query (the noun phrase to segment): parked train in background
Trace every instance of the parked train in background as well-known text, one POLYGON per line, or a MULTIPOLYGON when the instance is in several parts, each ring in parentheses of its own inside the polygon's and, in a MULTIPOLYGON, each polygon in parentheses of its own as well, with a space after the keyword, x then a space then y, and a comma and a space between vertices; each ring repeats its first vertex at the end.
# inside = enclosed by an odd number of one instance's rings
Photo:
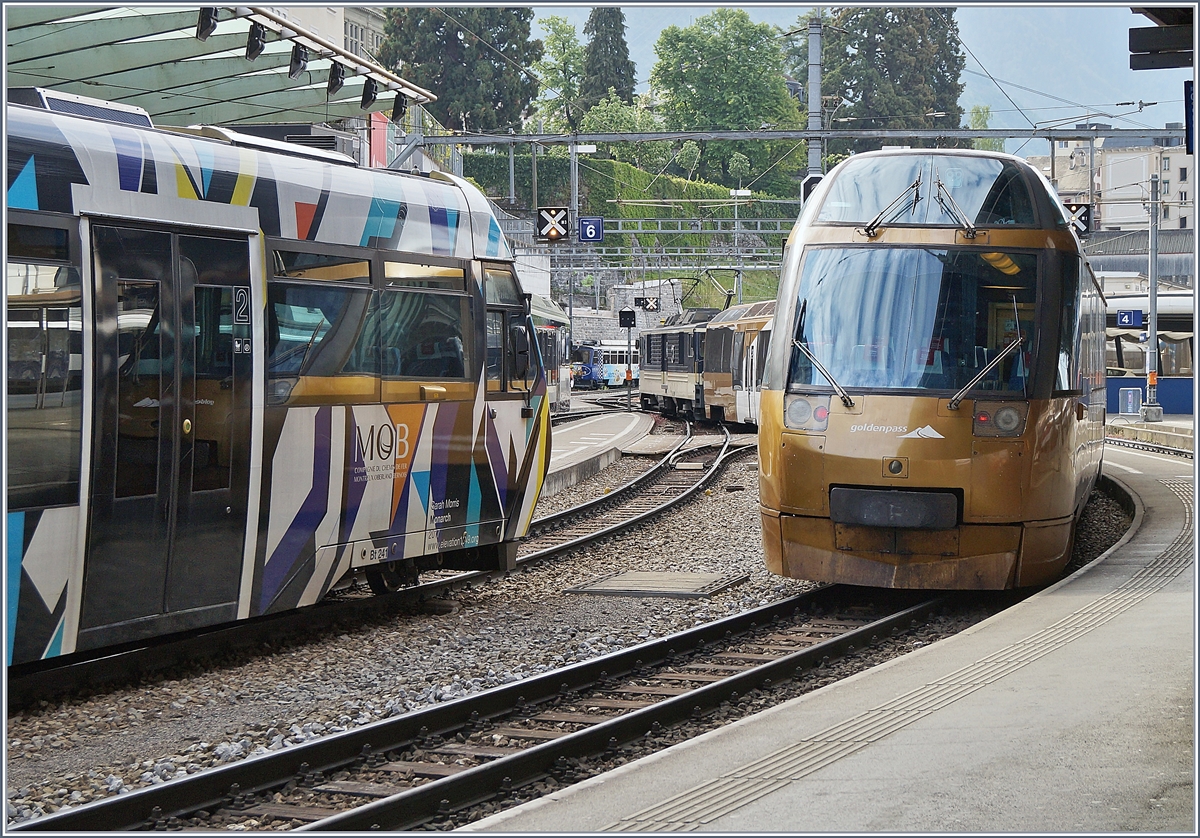
MULTIPOLYGON (((1195 298, 1192 291, 1161 291, 1157 296, 1157 310, 1159 349, 1156 400, 1166 414, 1192 414, 1194 401, 1194 314, 1195 298)), ((1120 403, 1120 390, 1130 388, 1139 390, 1144 402, 1146 378, 1146 355, 1149 301, 1146 293, 1134 294, 1111 294, 1107 296, 1107 350, 1106 354, 1108 413, 1119 414, 1125 406, 1120 403), (1142 313, 1142 326, 1122 326, 1117 319, 1121 311, 1142 313)))
POLYGON ((511 568, 548 469, 550 449, 546 377, 538 363, 528 299, 522 291, 511 251, 483 194, 463 179, 360 168, 343 155, 242 136, 218 128, 155 130, 145 112, 92 100, 89 119, 10 103, 7 108, 7 663, 17 664, 308 605, 360 577, 381 592, 412 582, 421 568, 511 568))
POLYGON ((764 363, 776 302, 769 300, 734 306, 722 311, 714 309, 689 309, 671 318, 663 326, 643 331, 639 339, 644 365, 640 395, 642 408, 686 417, 753 425, 758 425, 760 388, 764 363))
POLYGON ((568 314, 552 300, 537 294, 531 294, 531 312, 538 344, 546 377, 547 399, 552 413, 566 412, 570 410, 573 381, 573 369, 569 344, 570 339, 568 314))
POLYGON ((631 370, 635 387, 640 377, 640 356, 637 341, 632 344, 632 359, 629 358, 629 346, 626 340, 603 340, 576 345, 571 355, 574 386, 578 389, 598 389, 602 387, 625 387, 627 369, 631 370))
POLYGON ((1105 300, 1060 202, 1044 178, 1021 159, 1003 154, 945 150, 892 150, 855 155, 835 168, 813 192, 787 242, 761 397, 760 502, 766 564, 773 573, 816 581, 899 588, 996 589, 1045 584, 1058 576, 1070 558, 1074 529, 1101 467, 1105 410, 1105 300))

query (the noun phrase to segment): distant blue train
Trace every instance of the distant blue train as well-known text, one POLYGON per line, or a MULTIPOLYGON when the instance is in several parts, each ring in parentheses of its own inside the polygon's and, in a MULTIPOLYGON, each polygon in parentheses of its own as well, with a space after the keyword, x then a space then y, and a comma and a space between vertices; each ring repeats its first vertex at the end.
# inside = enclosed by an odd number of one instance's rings
POLYGON ((627 367, 631 367, 633 382, 639 382, 639 351, 636 341, 632 348, 632 361, 630 362, 627 343, 622 340, 607 340, 577 346, 571 354, 574 387, 578 389, 598 389, 605 386, 619 387, 624 385, 627 367))

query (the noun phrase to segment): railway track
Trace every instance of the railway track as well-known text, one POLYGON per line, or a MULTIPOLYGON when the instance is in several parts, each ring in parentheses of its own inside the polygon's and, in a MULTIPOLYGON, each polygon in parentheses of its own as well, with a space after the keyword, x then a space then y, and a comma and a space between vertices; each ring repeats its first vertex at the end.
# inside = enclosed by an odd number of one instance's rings
MULTIPOLYGON (((351 589, 314 606, 230 625, 106 649, 96 654, 83 654, 9 668, 7 703, 9 712, 83 688, 99 689, 211 657, 216 650, 250 649, 291 637, 308 637, 343 624, 421 609, 424 603, 503 575, 508 571, 478 571, 435 579, 382 596, 351 589)), ((644 476, 599 499, 533 522, 530 544, 523 546, 516 562, 519 569, 647 521, 683 502, 710 483, 736 457, 747 455, 753 447, 731 448, 727 433, 719 453, 708 447, 684 455, 679 452, 686 439, 668 453, 644 476), (637 500, 639 492, 649 492, 650 500, 637 500), (562 528, 566 535, 554 534, 562 528)))
POLYGON ((1105 442, 1112 445, 1190 459, 1194 459, 1194 451, 1192 450, 1161 445, 1153 443, 1111 436, 1105 436, 1105 442))
POLYGON ((558 788, 573 781, 572 761, 613 751, 676 724, 693 720, 745 694, 791 678, 931 617, 943 602, 910 592, 885 592, 829 586, 612 654, 400 717, 33 820, 12 828, 14 832, 194 828, 300 830, 412 829, 484 801, 501 801, 535 782, 558 788))
POLYGON ((591 540, 618 532, 645 521, 686 499, 705 487, 731 460, 748 454, 757 448, 753 445, 733 448, 728 430, 716 441, 691 448, 686 447, 694 439, 690 423, 684 438, 644 474, 606 495, 532 522, 529 534, 521 546, 520 555, 529 558, 548 557, 591 540))

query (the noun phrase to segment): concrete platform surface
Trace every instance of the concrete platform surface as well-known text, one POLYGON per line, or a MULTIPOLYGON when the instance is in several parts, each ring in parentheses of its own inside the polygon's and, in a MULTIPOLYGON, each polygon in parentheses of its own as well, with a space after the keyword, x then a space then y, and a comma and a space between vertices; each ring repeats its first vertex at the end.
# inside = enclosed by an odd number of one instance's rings
POLYGON ((543 491, 544 495, 553 495, 597 473, 620 457, 622 447, 629 445, 647 435, 653 426, 653 417, 646 414, 631 412, 608 414, 566 422, 553 428, 551 436, 552 447, 549 471, 543 491))
POLYGON ((1126 465, 1117 477, 1141 501, 1134 529, 1101 560, 967 631, 700 737, 465 828, 469 831, 521 832, 680 831, 723 832, 1025 832, 1196 831, 1194 721, 1196 625, 1190 462, 1109 447, 1105 462, 1126 465))
POLYGON ((1194 451, 1194 417, 1190 415, 1173 415, 1165 415, 1162 422, 1143 422, 1133 417, 1108 415, 1106 434, 1147 443, 1194 451))

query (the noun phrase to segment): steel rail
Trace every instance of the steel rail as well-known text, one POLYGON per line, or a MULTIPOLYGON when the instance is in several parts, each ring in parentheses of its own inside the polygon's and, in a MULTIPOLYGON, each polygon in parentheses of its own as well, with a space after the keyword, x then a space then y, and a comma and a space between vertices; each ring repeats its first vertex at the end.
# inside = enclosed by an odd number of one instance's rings
POLYGON ((658 462, 645 472, 609 493, 561 511, 532 521, 530 525, 530 537, 550 527, 559 525, 567 520, 611 505, 641 490, 671 464, 673 458, 692 437, 692 426, 687 424, 685 436, 662 457, 658 462))
MULTIPOLYGON (((309 635, 349 619, 360 619, 418 608, 422 602, 462 588, 473 587, 512 572, 506 570, 464 571, 463 573, 386 594, 347 600, 328 599, 307 607, 207 629, 139 641, 91 653, 81 653, 68 658, 10 667, 7 674, 7 705, 10 713, 41 699, 48 699, 81 688, 100 688, 212 656, 214 648, 229 651, 241 648, 252 648, 266 642, 309 635)), ((624 487, 609 495, 533 522, 535 526, 561 521, 609 503, 624 487)), ((654 517, 685 499, 681 495, 637 518, 606 528, 591 538, 604 537, 654 517)), ((524 567, 586 543, 590 537, 582 537, 556 547, 517 558, 517 567, 524 567)), ((686 441, 686 437, 653 468, 662 468, 686 441)), ((708 482, 718 473, 714 465, 701 481, 708 482)))
MULTIPOLYGON (((824 586, 790 598, 518 682, 265 755, 55 813, 10 827, 15 832, 134 829, 150 824, 164 826, 168 818, 240 803, 251 795, 277 788, 302 775, 338 770, 383 753, 416 745, 435 735, 448 734, 509 715, 514 709, 540 704, 578 690, 601 686, 613 678, 672 661, 676 656, 790 617, 801 607, 816 610, 855 590, 844 586, 824 586)), ((932 600, 905 607, 889 616, 755 668, 548 742, 336 815, 301 829, 338 830, 383 828, 400 829, 423 823, 447 808, 453 809, 491 798, 510 785, 522 785, 548 773, 561 757, 595 754, 644 736, 655 725, 676 723, 730 699, 771 682, 795 676, 808 667, 869 644, 878 637, 933 612, 942 600, 932 600)))
POLYGON ((1194 450, 1178 448, 1142 441, 1110 436, 1105 436, 1105 443, 1128 448, 1141 450, 1189 459, 1194 459, 1194 450))

